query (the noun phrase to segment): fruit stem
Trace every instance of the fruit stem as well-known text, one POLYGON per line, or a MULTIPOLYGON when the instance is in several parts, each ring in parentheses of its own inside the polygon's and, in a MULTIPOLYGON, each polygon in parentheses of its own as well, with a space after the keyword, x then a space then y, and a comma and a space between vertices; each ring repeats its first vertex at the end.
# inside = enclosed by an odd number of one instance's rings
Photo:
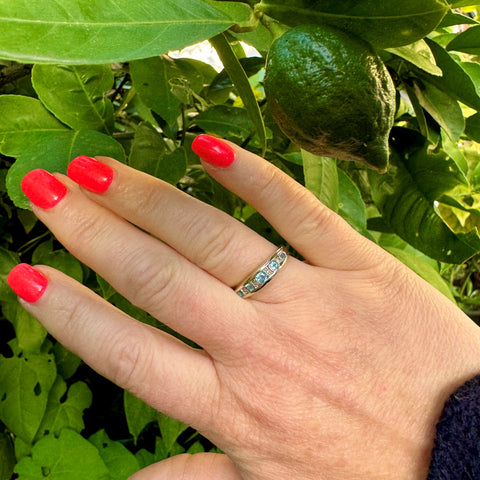
MULTIPOLYGON (((272 34, 273 40, 275 40, 283 35, 290 28, 266 15, 261 12, 260 21, 270 32, 272 34)), ((260 10, 256 10, 256 14, 260 14, 260 10)))

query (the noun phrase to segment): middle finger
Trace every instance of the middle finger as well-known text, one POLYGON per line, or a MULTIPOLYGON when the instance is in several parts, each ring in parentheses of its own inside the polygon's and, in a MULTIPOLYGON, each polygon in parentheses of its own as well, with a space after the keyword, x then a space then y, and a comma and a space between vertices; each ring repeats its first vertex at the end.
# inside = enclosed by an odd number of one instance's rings
POLYGON ((232 287, 242 281, 246 273, 258 266, 259 261, 271 255, 275 250, 275 246, 237 220, 223 212, 192 197, 165 182, 106 157, 98 157, 94 159, 87 157, 77 157, 69 166, 69 176, 83 186, 87 186, 87 196, 160 239, 197 265, 224 283, 232 287), (92 184, 92 179, 98 175, 104 175, 105 166, 111 169, 111 182, 101 195, 95 192, 104 189, 92 184), (241 270, 227 267, 235 263, 241 253, 241 270))
POLYGON ((24 180, 24 185, 32 185, 36 191, 44 189, 47 181, 67 186, 65 196, 50 208, 33 207, 35 213, 49 228, 67 249, 106 280, 120 293, 133 303, 172 328, 205 348, 212 354, 220 349, 229 348, 225 339, 236 337, 237 341, 244 335, 243 330, 249 322, 253 322, 253 316, 247 314, 253 305, 243 301, 227 286, 196 266, 167 245, 129 223, 111 211, 88 199, 74 182, 61 175, 54 177, 31 172, 24 180), (244 317, 240 323, 244 328, 239 329, 234 317, 244 317))

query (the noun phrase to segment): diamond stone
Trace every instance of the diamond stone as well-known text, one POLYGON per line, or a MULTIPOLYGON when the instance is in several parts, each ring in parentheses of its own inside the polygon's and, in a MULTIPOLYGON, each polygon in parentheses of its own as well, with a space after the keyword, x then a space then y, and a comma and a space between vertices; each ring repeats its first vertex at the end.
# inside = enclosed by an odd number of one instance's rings
POLYGON ((261 271, 257 273, 255 277, 256 281, 260 284, 264 284, 268 279, 268 275, 265 272, 261 271))

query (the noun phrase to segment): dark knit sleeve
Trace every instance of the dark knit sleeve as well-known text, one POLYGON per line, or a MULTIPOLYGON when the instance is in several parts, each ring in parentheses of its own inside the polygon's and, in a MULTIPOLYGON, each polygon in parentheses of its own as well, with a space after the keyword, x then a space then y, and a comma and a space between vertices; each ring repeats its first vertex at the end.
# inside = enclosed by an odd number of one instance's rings
POLYGON ((450 397, 445 406, 438 424, 428 479, 426 480, 467 480, 480 479, 480 376, 477 376, 463 385, 450 397))

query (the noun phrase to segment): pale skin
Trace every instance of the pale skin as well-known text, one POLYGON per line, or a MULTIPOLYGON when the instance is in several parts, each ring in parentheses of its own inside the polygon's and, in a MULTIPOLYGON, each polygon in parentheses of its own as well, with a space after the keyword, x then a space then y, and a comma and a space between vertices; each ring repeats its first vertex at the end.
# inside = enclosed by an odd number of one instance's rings
POLYGON ((46 211, 34 206, 34 212, 75 256, 92 268, 132 302, 203 348, 193 349, 161 331, 130 318, 75 281, 49 267, 37 266, 50 281, 44 295, 35 303, 22 303, 61 343, 84 359, 91 367, 161 411, 194 427, 222 449, 226 454, 179 455, 135 473, 129 480, 297 480, 426 479, 437 421, 447 398, 457 387, 480 372, 480 331, 454 304, 379 247, 360 235, 304 188, 261 158, 234 145, 236 159, 229 167, 204 166, 210 175, 256 208, 306 261, 291 257, 270 284, 248 299, 240 299, 232 289, 278 248, 233 218, 184 194, 173 187, 108 158, 97 157, 115 170, 113 182, 103 195, 88 192, 63 175, 55 174, 69 189, 58 205, 46 211))

